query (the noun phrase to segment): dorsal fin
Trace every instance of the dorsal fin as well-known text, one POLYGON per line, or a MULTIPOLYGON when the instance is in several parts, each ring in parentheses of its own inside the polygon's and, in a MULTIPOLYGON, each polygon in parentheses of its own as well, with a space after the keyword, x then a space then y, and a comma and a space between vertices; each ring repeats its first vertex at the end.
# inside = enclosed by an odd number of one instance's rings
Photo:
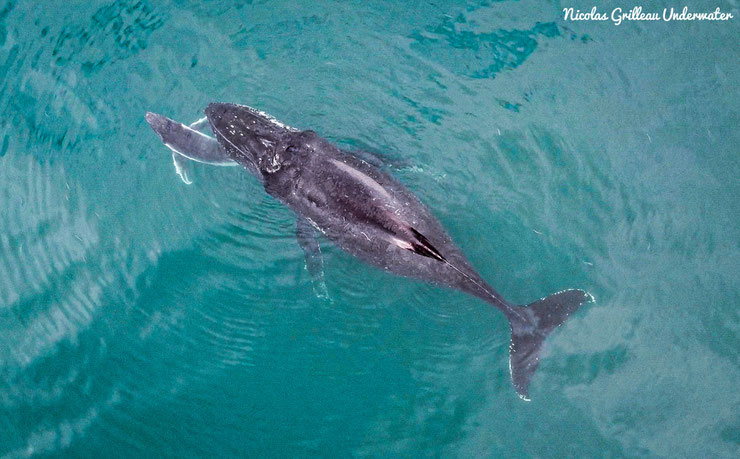
POLYGON ((436 259, 443 262, 448 262, 445 258, 431 243, 425 236, 412 227, 409 227, 410 232, 412 233, 416 240, 417 241, 411 242, 411 250, 416 253, 423 256, 436 259))

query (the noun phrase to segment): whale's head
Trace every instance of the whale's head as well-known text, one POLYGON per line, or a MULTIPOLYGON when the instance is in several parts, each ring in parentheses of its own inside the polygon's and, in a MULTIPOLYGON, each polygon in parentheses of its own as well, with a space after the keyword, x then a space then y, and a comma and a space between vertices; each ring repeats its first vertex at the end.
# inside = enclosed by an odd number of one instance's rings
POLYGON ((210 103, 205 112, 214 134, 221 145, 229 154, 234 159, 241 163, 248 162, 255 165, 263 175, 278 171, 291 150, 291 141, 295 136, 300 134, 298 130, 283 124, 267 114, 247 106, 224 103, 210 103))

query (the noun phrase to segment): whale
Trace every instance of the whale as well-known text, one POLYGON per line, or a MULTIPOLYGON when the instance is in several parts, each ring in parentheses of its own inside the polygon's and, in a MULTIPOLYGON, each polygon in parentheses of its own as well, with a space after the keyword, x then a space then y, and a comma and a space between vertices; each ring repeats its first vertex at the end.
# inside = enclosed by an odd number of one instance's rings
POLYGON ((509 370, 514 389, 521 399, 530 401, 530 384, 539 365, 546 338, 584 305, 594 301, 594 297, 582 289, 565 289, 523 306, 509 302, 478 273, 426 205, 410 190, 397 180, 383 163, 383 158, 371 153, 346 151, 311 130, 296 129, 257 109, 244 105, 228 103, 211 103, 205 109, 205 117, 189 126, 152 112, 145 114, 146 121, 172 153, 176 169, 186 183, 182 163, 187 160, 219 166, 241 166, 254 176, 268 194, 292 210, 296 216, 296 237, 306 256, 306 265, 319 295, 327 297, 319 239, 325 239, 362 261, 393 274, 416 279, 464 292, 485 302, 499 310, 510 325, 509 370), (201 131, 209 127, 212 135, 201 131))

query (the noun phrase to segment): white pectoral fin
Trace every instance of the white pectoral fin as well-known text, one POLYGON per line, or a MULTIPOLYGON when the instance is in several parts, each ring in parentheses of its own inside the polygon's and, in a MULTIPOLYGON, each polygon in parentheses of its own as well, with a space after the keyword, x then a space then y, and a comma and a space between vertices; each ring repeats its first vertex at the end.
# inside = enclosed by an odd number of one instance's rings
POLYGON ((189 185, 193 183, 190 177, 190 172, 191 168, 189 160, 177 152, 178 151, 173 150, 172 157, 174 165, 176 172, 180 177, 184 183, 189 185))
POLYGON ((202 118, 190 124, 189 127, 191 129, 200 131, 205 128, 208 124, 208 118, 206 117, 202 117, 202 118))
POLYGON ((297 240, 304 252, 306 262, 306 266, 311 277, 313 289, 317 297, 331 301, 325 281, 324 270, 323 257, 318 239, 318 231, 312 226, 310 222, 301 216, 296 216, 296 232, 297 240))

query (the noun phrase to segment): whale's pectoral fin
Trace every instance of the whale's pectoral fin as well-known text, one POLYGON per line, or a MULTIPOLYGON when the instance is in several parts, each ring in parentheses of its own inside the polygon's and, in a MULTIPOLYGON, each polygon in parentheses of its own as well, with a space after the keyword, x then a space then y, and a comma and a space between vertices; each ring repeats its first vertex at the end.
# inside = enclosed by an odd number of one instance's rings
POLYGON ((345 152, 358 158, 375 167, 380 168, 386 167, 394 169, 402 169, 410 166, 407 161, 388 157, 362 150, 352 150, 345 152))
POLYGON ((207 117, 202 117, 202 118, 194 122, 189 125, 189 128, 194 130, 201 131, 206 127, 209 125, 207 117))
POLYGON ((507 313, 511 327, 510 362, 510 370, 513 383, 517 392, 522 399, 529 400, 529 386, 535 372, 539 366, 540 354, 546 337, 556 328, 566 321, 568 317, 584 304, 594 301, 592 296, 583 290, 574 289, 559 292, 548 296, 525 307, 512 307, 507 313))
POLYGON ((191 166, 190 165, 191 161, 178 153, 173 151, 172 156, 173 161, 176 172, 180 177, 184 183, 189 185, 192 184, 192 180, 190 177, 191 166))
POLYGON ((323 262, 323 255, 322 255, 317 232, 308 220, 300 216, 296 216, 296 234, 298 242, 305 254, 306 266, 310 274, 314 291, 319 298, 330 299, 325 281, 323 262))

